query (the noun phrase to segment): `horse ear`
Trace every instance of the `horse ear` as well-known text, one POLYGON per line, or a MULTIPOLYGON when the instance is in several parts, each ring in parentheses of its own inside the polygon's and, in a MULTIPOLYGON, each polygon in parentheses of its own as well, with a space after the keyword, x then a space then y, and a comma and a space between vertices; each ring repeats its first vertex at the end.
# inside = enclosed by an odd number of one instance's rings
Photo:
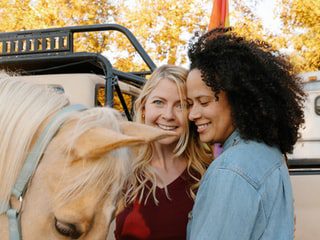
POLYGON ((174 136, 177 134, 174 132, 166 131, 144 124, 133 122, 125 121, 120 123, 120 127, 122 132, 126 135, 134 137, 141 137, 147 142, 159 140, 167 137, 174 136))
POLYGON ((82 134, 76 141, 74 146, 72 152, 75 156, 75 160, 82 158, 91 159, 96 159, 110 151, 117 148, 141 144, 145 144, 163 138, 170 136, 174 136, 176 133, 165 131, 152 127, 142 124, 134 123, 130 122, 121 122, 120 127, 122 132, 117 132, 113 130, 104 128, 94 128, 90 129, 82 134))
POLYGON ((109 129, 103 128, 93 128, 85 132, 77 139, 73 148, 72 152, 75 156, 75 160, 82 158, 91 159, 95 159, 114 149, 124 146, 140 144, 145 142, 144 138, 135 137, 127 136, 123 134, 109 129))

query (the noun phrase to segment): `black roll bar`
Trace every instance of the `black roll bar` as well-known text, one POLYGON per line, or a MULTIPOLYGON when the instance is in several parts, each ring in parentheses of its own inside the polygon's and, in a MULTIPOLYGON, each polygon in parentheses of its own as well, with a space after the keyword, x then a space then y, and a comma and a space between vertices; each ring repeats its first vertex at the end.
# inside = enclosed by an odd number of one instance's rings
MULTIPOLYGON (((155 64, 143 48, 131 31, 121 25, 115 24, 97 24, 95 25, 71 26, 67 27, 20 31, 0 33, 0 65, 14 67, 14 64, 19 65, 22 63, 29 64, 38 61, 47 61, 50 59, 75 59, 79 58, 79 63, 83 62, 83 58, 88 59, 88 63, 92 59, 96 59, 96 63, 101 67, 105 77, 105 104, 113 108, 113 103, 114 91, 116 91, 119 97, 121 103, 129 120, 131 120, 130 114, 123 97, 117 81, 118 77, 128 82, 137 86, 142 86, 145 81, 145 75, 153 72, 156 67, 155 64), (84 32, 95 32, 97 31, 118 31, 125 35, 147 66, 149 67, 150 71, 140 72, 125 72, 114 69, 109 60, 100 53, 84 52, 74 52, 74 34, 84 32)), ((56 68, 66 68, 69 66, 78 64, 76 61, 58 66, 45 67, 42 69, 24 69, 24 73, 37 73, 53 70, 56 68)))

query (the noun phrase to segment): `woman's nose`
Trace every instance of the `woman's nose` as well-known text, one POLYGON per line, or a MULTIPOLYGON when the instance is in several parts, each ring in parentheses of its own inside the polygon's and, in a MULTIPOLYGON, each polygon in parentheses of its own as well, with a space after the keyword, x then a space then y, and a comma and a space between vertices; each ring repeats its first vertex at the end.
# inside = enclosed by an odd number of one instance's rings
POLYGON ((188 117, 190 121, 194 121, 199 118, 200 118, 201 115, 199 109, 193 105, 194 106, 190 107, 188 117))
POLYGON ((173 119, 174 117, 174 115, 173 108, 169 106, 166 108, 165 107, 163 114, 162 114, 165 119, 173 119))

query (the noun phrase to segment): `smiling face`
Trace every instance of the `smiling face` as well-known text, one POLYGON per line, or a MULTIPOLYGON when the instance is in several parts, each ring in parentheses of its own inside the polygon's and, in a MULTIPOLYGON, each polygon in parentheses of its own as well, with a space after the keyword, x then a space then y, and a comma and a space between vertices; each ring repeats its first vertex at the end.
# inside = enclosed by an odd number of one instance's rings
MULTIPOLYGON (((179 139, 186 130, 186 125, 187 120, 186 113, 183 109, 183 104, 181 103, 180 96, 176 83, 170 80, 166 79, 162 79, 153 90, 147 98, 145 104, 143 112, 145 117, 144 120, 145 124, 151 125, 164 130, 174 131, 177 135, 166 139, 160 140, 159 143, 164 144, 170 144, 177 143, 179 139)), ((186 98, 182 100, 186 102, 186 98)))
POLYGON ((189 119, 195 123, 201 141, 208 143, 223 143, 234 130, 233 122, 231 115, 231 109, 225 92, 221 91, 218 96, 220 98, 217 100, 215 99, 214 92, 205 83, 202 79, 200 70, 194 68, 189 74, 187 80, 187 85, 188 101, 190 106, 189 113, 189 119))

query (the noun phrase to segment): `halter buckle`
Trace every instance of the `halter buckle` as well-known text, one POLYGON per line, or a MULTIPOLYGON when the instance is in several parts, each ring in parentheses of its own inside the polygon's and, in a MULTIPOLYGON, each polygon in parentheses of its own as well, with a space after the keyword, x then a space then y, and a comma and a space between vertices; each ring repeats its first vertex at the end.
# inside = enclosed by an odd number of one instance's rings
POLYGON ((15 196, 11 196, 10 201, 10 208, 15 210, 17 214, 19 214, 22 208, 23 201, 23 197, 21 196, 17 198, 15 196))

